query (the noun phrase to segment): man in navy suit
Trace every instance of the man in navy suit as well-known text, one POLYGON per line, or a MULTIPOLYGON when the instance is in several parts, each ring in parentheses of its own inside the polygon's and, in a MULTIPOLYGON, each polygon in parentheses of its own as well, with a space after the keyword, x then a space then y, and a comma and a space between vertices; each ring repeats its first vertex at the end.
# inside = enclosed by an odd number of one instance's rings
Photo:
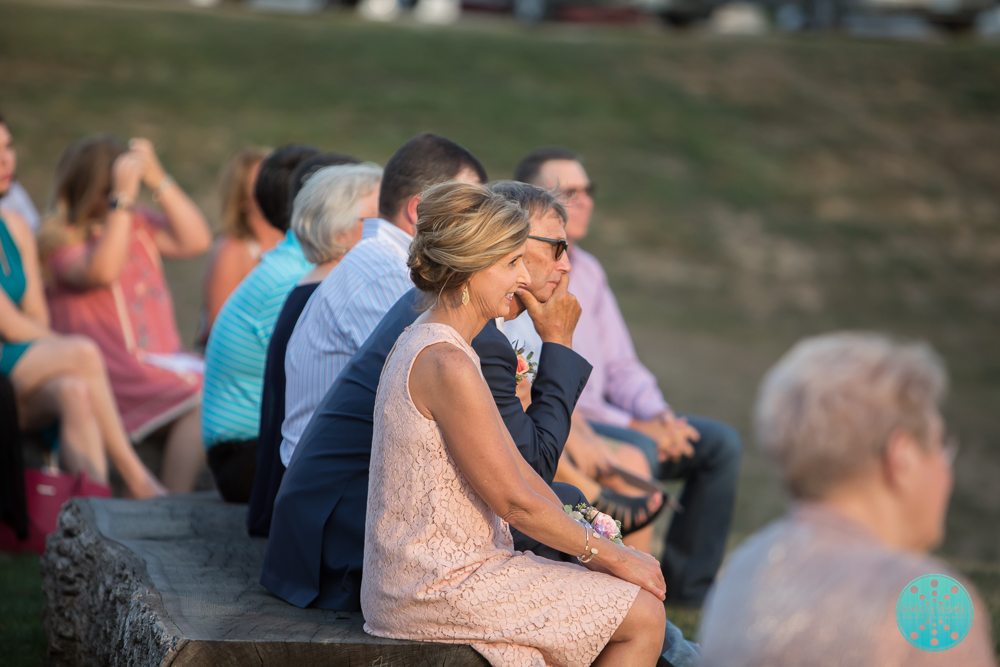
MULTIPOLYGON (((291 458, 276 498, 261 583, 275 594, 296 606, 359 612, 365 520, 375 398, 384 362, 400 333, 416 319, 423 294, 413 288, 392 307, 338 377, 317 408, 291 458)), ((571 349, 572 336, 580 311, 575 298, 567 292, 569 261, 547 241, 528 240, 524 260, 532 279, 525 301, 543 342, 535 379, 531 387, 532 403, 525 412, 516 390, 517 359, 510 342, 492 321, 472 342, 499 411, 520 453, 550 485, 570 428, 572 412, 592 367, 571 349)), ((510 182, 491 185, 530 210, 532 235, 548 239, 564 238, 565 210, 551 194, 534 186, 510 182)), ((515 548, 557 559, 569 558, 515 532, 515 548)), ((575 487, 556 483, 552 487, 566 505, 586 501, 575 487)), ((509 320, 527 307, 516 299, 509 320)))

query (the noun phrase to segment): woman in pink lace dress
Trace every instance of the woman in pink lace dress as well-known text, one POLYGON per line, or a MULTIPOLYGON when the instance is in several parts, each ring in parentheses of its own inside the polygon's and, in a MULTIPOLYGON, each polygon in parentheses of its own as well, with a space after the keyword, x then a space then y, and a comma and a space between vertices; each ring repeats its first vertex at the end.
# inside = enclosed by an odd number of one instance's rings
POLYGON ((658 563, 648 555, 595 538, 592 532, 566 515, 551 490, 519 454, 498 413, 470 342, 488 321, 508 312, 513 294, 530 281, 521 259, 528 232, 528 212, 486 187, 447 182, 425 192, 418 208, 419 219, 409 261, 414 284, 427 294, 431 307, 399 338, 384 367, 376 401, 361 599, 368 633, 390 638, 470 644, 494 665, 655 665, 661 647, 665 620, 662 603, 665 587, 658 563), (587 568, 513 551, 510 525, 560 551, 583 554, 598 548, 587 568))

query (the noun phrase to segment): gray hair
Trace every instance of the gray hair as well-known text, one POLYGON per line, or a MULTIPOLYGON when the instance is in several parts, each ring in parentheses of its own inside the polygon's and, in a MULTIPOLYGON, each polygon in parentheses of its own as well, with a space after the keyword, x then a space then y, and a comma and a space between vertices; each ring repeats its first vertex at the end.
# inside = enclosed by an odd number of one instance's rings
POLYGON ((349 249, 338 241, 338 235, 349 230, 359 220, 361 199, 379 187, 382 171, 378 165, 371 163, 325 167, 309 177, 294 199, 291 227, 300 243, 306 258, 313 263, 321 263, 343 256, 349 249))
POLYGON ((565 207, 558 199, 555 192, 524 182, 502 180, 492 183, 488 187, 492 190, 517 203, 529 213, 531 217, 541 218, 553 212, 560 220, 564 227, 567 221, 567 213, 565 207))
POLYGON ((841 332, 801 340, 768 371, 759 388, 754 417, 758 445, 777 465, 793 497, 819 498, 878 459, 893 430, 902 428, 927 447, 930 421, 947 391, 947 375, 943 362, 927 343, 898 343, 880 334, 861 332, 841 332))

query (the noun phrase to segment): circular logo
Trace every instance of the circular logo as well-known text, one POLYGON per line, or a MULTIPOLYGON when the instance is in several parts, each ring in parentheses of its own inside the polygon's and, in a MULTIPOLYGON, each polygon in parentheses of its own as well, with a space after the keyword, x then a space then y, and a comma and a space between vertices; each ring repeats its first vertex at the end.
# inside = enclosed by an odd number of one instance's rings
POLYGON ((944 651, 960 643, 968 633, 973 621, 973 608, 970 595, 961 583, 946 575, 928 574, 917 578, 908 583, 899 596, 897 603, 896 616, 898 628, 906 640, 919 649, 935 652, 944 651))

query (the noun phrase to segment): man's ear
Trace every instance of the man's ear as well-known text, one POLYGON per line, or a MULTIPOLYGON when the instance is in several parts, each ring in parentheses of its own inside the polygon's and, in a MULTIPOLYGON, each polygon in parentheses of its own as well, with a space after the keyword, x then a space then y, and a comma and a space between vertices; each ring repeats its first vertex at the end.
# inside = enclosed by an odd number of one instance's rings
POLYGON ((406 221, 415 228, 418 217, 417 212, 417 207, 421 199, 419 194, 409 198, 405 207, 405 211, 406 221))
POLYGON ((910 432, 901 428, 896 428, 889 435, 882 458, 883 468, 883 477, 886 484, 893 491, 902 490, 912 484, 912 473, 917 466, 920 446, 910 432))

